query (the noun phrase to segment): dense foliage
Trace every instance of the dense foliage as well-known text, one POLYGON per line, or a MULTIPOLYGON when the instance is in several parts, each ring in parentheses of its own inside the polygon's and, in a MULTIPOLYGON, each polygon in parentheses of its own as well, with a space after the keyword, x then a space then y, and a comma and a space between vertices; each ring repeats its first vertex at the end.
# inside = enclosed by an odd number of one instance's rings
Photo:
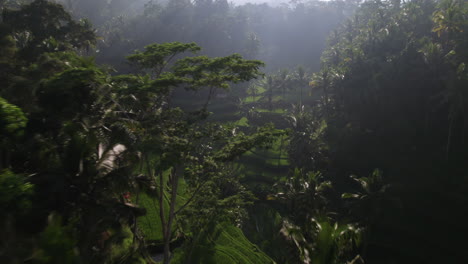
POLYGON ((183 0, 126 2, 120 0, 0 1, 0 210, 0 263, 311 263, 315 264, 374 263, 466 263, 467 186, 466 116, 468 73, 468 3, 463 0, 439 0, 295 1, 284 5, 253 4, 235 5, 222 0, 187 1, 183 0))
POLYGON ((322 109, 329 125, 327 138, 332 156, 330 176, 334 178, 341 191, 350 190, 351 181, 347 180, 348 175, 373 176, 358 180, 363 190, 356 186, 353 192, 360 192, 354 196, 344 195, 359 200, 350 204, 351 216, 367 226, 365 256, 372 264, 385 259, 394 263, 408 263, 467 262, 463 253, 466 215, 465 204, 466 196, 465 179, 467 154, 465 144, 465 90, 467 78, 465 67, 468 58, 466 51, 468 38, 466 21, 468 13, 466 1, 449 0, 437 1, 368 1, 363 4, 355 16, 331 34, 328 47, 323 56, 321 71, 313 76, 312 87, 323 94, 322 109), (378 167, 382 172, 371 172, 378 167))

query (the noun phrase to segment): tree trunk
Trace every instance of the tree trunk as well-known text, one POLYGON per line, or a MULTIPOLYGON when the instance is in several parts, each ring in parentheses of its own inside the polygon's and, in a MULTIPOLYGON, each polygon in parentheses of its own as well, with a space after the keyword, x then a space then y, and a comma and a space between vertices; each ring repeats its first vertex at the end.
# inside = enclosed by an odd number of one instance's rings
POLYGON ((171 241, 167 238, 166 220, 164 210, 164 181, 163 174, 162 170, 159 174, 160 181, 159 184, 160 184, 159 189, 159 211, 162 229, 163 238, 164 244, 164 264, 169 263, 170 251, 167 241, 171 241))
POLYGON ((171 194, 170 207, 169 211, 168 220, 166 224, 164 236, 164 264, 169 264, 170 258, 171 257, 170 250, 170 245, 172 228, 172 224, 175 218, 175 210, 177 194, 178 184, 178 176, 177 172, 175 168, 173 168, 171 175, 171 194))
POLYGON ((210 87, 208 96, 203 108, 205 110, 207 110, 207 108, 211 100, 213 94, 215 90, 215 88, 214 87, 210 87))

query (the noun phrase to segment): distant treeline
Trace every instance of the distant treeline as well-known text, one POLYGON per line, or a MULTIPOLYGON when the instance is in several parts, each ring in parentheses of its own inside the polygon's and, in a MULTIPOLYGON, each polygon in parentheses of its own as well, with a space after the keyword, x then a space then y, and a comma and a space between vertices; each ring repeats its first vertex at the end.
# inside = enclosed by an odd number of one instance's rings
POLYGON ((330 32, 354 12, 360 1, 331 1, 327 2, 315 0, 272 6, 265 4, 253 4, 235 5, 225 0, 205 0, 135 1, 111 0, 61 0, 66 8, 77 18, 88 18, 97 30, 97 34, 100 38, 96 55, 98 62, 108 64, 121 69, 127 68, 121 57, 149 44, 177 41, 184 42, 195 42, 204 48, 204 53, 211 56, 223 56, 233 53, 239 53, 248 58, 265 61, 267 69, 272 70, 300 65, 312 70, 318 70, 320 57, 326 43, 326 39, 330 32))

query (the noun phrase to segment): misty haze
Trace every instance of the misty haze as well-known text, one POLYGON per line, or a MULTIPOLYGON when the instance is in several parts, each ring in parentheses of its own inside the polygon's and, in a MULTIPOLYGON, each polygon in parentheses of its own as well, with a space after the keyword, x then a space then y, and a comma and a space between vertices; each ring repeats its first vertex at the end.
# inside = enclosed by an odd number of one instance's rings
POLYGON ((77 264, 364 264, 467 263, 468 207, 468 75, 468 1, 462 0, 136 0, 0 0, 0 212, 0 263, 77 264))

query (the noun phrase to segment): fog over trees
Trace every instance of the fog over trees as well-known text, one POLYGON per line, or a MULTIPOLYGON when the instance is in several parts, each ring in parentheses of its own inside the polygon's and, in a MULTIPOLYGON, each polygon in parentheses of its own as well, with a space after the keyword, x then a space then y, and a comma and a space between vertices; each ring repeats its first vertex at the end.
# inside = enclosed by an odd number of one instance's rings
POLYGON ((0 263, 110 263, 191 263, 379 264, 408 263, 467 263, 468 180, 467 115, 465 107, 468 96, 468 0, 312 0, 283 2, 206 0, 0 0, 0 211, 0 263))

